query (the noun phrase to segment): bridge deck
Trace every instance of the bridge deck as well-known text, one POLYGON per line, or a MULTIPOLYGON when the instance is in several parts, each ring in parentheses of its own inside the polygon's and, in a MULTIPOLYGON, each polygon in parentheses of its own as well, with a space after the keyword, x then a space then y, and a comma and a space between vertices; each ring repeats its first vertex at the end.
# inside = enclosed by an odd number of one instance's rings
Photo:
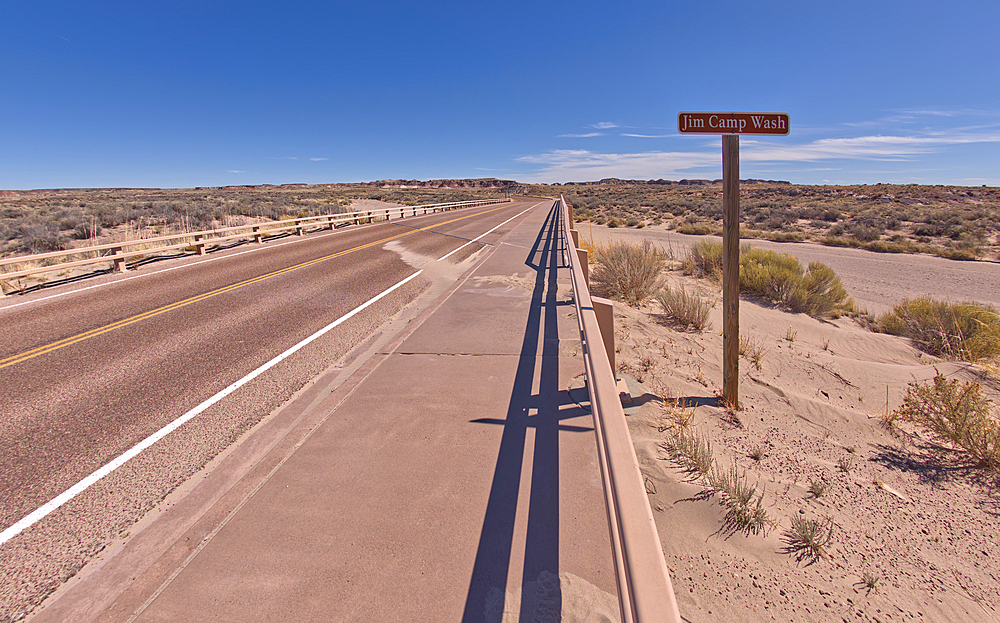
POLYGON ((500 243, 482 253, 485 258, 446 288, 420 316, 396 320, 402 328, 374 337, 345 369, 331 371, 244 440, 170 506, 36 616, 35 621, 455 621, 556 620, 601 615, 617 621, 619 611, 592 419, 567 390, 583 369, 558 217, 548 203, 528 213, 500 243))

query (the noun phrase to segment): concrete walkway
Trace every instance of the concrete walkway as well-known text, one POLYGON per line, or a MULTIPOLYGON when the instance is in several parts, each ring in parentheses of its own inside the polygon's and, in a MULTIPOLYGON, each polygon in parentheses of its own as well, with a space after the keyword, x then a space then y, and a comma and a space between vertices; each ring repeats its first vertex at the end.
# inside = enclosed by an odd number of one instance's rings
POLYGON ((417 317, 368 345, 369 355, 315 383, 172 499, 170 505, 34 617, 35 622, 64 621, 240 621, 601 621, 618 619, 616 587, 591 415, 571 400, 566 388, 584 371, 559 220, 549 202, 514 221, 515 227, 417 317))

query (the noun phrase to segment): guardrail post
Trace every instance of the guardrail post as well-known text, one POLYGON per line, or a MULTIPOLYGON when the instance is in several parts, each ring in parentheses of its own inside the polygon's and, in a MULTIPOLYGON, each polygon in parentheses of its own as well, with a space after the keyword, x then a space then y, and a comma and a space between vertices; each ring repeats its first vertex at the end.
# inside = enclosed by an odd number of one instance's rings
POLYGON ((579 248, 579 231, 575 229, 571 229, 570 232, 572 239, 574 248, 579 248))
POLYGON ((260 226, 258 225, 252 226, 253 240, 256 243, 262 243, 262 235, 260 232, 260 226))
POLYGON ((582 270, 585 282, 589 291, 590 286, 589 279, 589 275, 588 252, 584 249, 579 249, 578 247, 577 252, 578 258, 581 265, 582 270))
POLYGON ((335 222, 334 224, 335 219, 334 215, 328 215, 327 220, 327 226, 326 228, 330 230, 334 230, 335 228, 335 222))
POLYGON ((614 320, 613 311, 613 301, 604 298, 592 296, 591 299, 606 352, 611 365, 611 369, 617 381, 617 373, 615 351, 614 320))
POLYGON ((304 235, 304 229, 301 223, 301 219, 295 219, 294 224, 295 222, 295 235, 300 236, 304 235))
POLYGON ((123 272, 127 270, 126 262, 126 258, 122 257, 123 249, 120 245, 112 248, 112 252, 113 270, 119 272, 123 272))
POLYGON ((194 236, 196 252, 197 255, 206 255, 205 243, 200 241, 204 239, 203 235, 198 234, 194 236))

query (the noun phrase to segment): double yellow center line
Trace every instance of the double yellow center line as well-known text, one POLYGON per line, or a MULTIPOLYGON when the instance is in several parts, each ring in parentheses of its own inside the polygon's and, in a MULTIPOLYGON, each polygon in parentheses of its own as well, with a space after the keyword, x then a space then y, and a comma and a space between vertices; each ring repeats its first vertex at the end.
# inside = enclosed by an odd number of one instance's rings
POLYGON ((381 239, 255 277, 185 299, 97 328, 0 360, 0 369, 5 368, 112 331, 215 296, 222 294, 274 277, 374 246, 399 238, 498 210, 510 207, 510 203, 503 206, 460 217, 425 227, 406 231, 399 234, 381 239))

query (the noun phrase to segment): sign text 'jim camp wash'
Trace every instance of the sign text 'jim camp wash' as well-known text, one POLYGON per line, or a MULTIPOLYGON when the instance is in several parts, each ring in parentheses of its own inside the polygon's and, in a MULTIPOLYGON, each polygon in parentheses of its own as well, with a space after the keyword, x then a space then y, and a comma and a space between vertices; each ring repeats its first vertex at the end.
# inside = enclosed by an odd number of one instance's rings
POLYGON ((678 116, 678 132, 683 133, 706 134, 754 134, 785 135, 789 134, 789 115, 785 113, 716 112, 680 112, 678 116))

